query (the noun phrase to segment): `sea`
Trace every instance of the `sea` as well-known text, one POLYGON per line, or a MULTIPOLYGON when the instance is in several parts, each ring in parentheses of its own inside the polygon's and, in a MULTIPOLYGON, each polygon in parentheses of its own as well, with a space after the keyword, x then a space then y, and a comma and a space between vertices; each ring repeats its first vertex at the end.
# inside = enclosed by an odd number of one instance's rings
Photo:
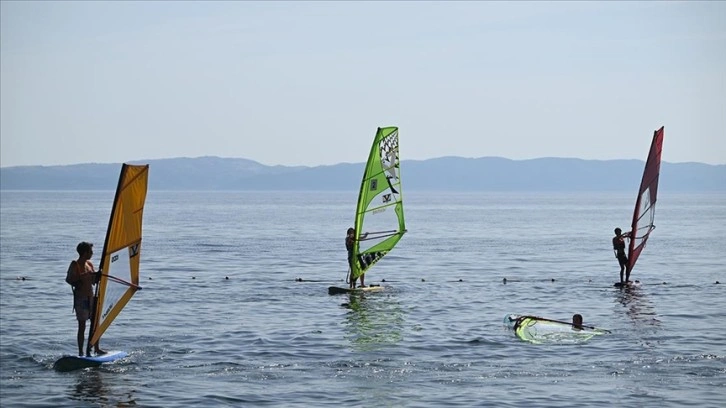
POLYGON ((659 192, 654 230, 631 276, 641 285, 625 289, 613 288, 620 271, 610 243, 615 226, 628 231, 636 195, 622 192, 554 193, 405 191, 406 233, 397 246, 368 272, 366 282, 385 286, 383 291, 361 295, 328 295, 328 286, 346 286, 345 232, 353 222, 357 191, 191 192, 149 191, 145 205, 141 262, 141 291, 137 292, 100 341, 103 349, 128 351, 129 357, 110 364, 69 372, 55 372, 52 363, 62 356, 76 353, 76 328, 71 289, 63 280, 78 241, 93 241, 98 266, 115 191, 1 191, 0 198, 0 404, 5 407, 190 407, 194 406, 271 407, 723 407, 726 396, 726 195, 659 192), (530 314, 566 321, 575 313, 583 314, 584 323, 611 331, 579 344, 534 344, 520 340, 503 322, 507 314, 530 314))

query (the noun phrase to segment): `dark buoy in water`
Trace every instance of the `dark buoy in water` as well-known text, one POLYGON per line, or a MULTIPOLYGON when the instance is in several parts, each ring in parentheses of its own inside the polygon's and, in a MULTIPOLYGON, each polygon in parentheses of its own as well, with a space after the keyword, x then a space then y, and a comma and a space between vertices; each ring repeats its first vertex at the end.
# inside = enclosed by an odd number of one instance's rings
POLYGON ((463 279, 460 278, 458 281, 459 282, 463 282, 463 279))
POLYGON ((148 277, 148 280, 152 280, 152 277, 148 277))
POLYGON ((386 280, 384 279, 382 279, 381 282, 386 282, 386 280))
POLYGON ((423 278, 420 280, 423 282, 425 282, 425 279, 423 278))
POLYGON ((507 278, 505 278, 507 277, 503 278, 502 283, 505 284, 507 283, 507 278))
POLYGON ((716 281, 715 284, 720 284, 720 282, 718 281, 716 281))
POLYGON ((303 279, 298 277, 298 278, 295 279, 296 282, 302 282, 303 280, 303 279))
POLYGON ((197 278, 193 276, 192 279, 196 279, 197 278))
POLYGON ((229 277, 227 276, 226 275, 225 280, 229 280, 229 277))
POLYGON ((553 278, 552 277, 551 282, 555 282, 555 279, 553 278))

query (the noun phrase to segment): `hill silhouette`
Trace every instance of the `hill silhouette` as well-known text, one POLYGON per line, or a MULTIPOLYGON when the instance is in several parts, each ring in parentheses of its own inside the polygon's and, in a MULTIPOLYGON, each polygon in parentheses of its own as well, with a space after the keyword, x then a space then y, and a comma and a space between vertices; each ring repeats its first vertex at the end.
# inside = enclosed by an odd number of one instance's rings
MULTIPOLYGON (((456 157, 441 157, 427 160, 403 160, 401 166, 403 185, 406 190, 457 191, 632 191, 638 188, 645 162, 638 160, 586 160, 571 158, 542 158, 526 160, 513 160, 497 157, 468 158, 456 157)), ((364 163, 345 163, 321 166, 266 166, 250 159, 210 157, 174 158, 129 162, 150 164, 149 189, 157 190, 358 190, 361 180, 364 163)), ((121 164, 86 163, 60 166, 20 166, 0 168, 0 190, 114 190, 121 164)), ((661 163, 660 190, 682 192, 726 192, 726 165, 712 165, 700 163, 661 163)))

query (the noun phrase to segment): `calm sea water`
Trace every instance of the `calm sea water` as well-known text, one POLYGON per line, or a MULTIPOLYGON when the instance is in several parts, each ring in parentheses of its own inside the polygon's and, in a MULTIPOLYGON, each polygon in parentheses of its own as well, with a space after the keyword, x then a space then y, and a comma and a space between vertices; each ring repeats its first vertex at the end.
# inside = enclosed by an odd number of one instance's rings
POLYGON ((51 364, 62 355, 75 353, 75 324, 70 290, 63 277, 79 240, 94 241, 98 263, 114 192, 1 192, 0 199, 0 401, 3 406, 361 406, 379 407, 510 406, 578 407, 583 406, 724 406, 726 387, 726 195, 678 195, 661 192, 656 215, 657 227, 632 276, 643 284, 632 290, 613 289, 619 270, 610 245, 613 227, 628 228, 634 194, 534 194, 410 192, 405 196, 408 234, 367 276, 367 283, 386 281, 386 291, 362 296, 328 296, 327 286, 344 284, 346 270, 345 231, 351 224, 356 193, 308 192, 149 192, 145 211, 142 268, 142 287, 102 339, 103 348, 128 350, 130 357, 114 364, 68 373, 55 373, 51 364), (577 345, 534 345, 520 341, 503 327, 502 320, 507 313, 527 313, 567 320, 576 312, 588 323, 614 332, 577 345))

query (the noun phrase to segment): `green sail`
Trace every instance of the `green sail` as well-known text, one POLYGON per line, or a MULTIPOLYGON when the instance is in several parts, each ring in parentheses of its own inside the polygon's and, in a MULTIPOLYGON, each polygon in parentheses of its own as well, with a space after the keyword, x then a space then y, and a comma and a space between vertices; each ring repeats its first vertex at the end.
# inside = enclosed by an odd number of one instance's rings
POLYGON ((361 238, 355 242, 353 251, 354 263, 351 273, 351 279, 356 279, 362 275, 395 246, 406 231, 404 217, 400 171, 398 127, 393 127, 378 128, 365 168, 358 199, 354 227, 361 238))

